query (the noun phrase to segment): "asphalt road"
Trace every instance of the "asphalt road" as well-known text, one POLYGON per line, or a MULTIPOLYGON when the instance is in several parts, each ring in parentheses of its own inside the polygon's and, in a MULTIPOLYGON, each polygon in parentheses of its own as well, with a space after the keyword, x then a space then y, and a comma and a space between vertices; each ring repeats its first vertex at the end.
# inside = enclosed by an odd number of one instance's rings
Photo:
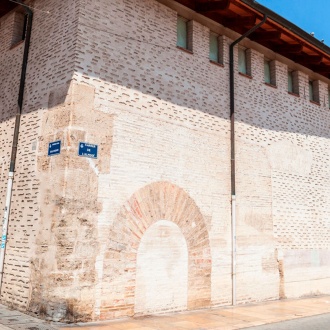
POLYGON ((252 330, 330 330, 330 314, 322 314, 322 315, 297 319, 276 323, 261 326, 246 328, 252 330))

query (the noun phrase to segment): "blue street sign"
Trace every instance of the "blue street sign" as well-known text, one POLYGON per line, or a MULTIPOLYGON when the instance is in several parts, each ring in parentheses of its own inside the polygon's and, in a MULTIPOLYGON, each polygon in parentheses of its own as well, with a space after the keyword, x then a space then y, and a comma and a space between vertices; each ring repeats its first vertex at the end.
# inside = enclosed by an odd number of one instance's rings
POLYGON ((86 143, 84 142, 79 142, 79 147, 78 154, 79 156, 93 158, 97 158, 98 150, 98 145, 86 143))
POLYGON ((60 141, 56 141, 49 143, 48 152, 48 156, 52 156, 60 154, 61 150, 61 141, 59 140, 60 141))

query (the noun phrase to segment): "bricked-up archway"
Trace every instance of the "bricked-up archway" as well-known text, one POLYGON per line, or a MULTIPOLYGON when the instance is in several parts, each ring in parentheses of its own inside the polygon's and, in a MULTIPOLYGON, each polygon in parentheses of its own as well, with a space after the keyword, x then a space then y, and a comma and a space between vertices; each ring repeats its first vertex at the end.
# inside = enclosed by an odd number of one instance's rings
POLYGON ((189 309, 209 307, 211 298, 211 258, 208 233, 201 212, 192 198, 181 188, 168 182, 156 182, 142 188, 135 193, 131 197, 122 207, 110 231, 109 244, 104 260, 102 303, 100 307, 101 318, 114 317, 134 314, 134 310, 137 252, 143 235, 150 226, 162 219, 174 222, 180 229, 186 241, 188 249, 188 298, 187 305, 189 309))
POLYGON ((135 315, 143 315, 166 311, 181 311, 187 309, 188 273, 188 251, 186 241, 179 227, 173 221, 160 220, 149 227, 141 240, 137 255, 137 260, 135 290, 135 315))

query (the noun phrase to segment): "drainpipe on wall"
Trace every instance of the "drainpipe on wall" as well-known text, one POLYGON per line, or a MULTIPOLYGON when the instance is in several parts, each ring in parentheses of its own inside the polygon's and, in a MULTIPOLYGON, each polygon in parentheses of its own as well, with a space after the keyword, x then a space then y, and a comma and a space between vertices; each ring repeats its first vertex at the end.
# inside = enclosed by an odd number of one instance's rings
POLYGON ((231 212, 232 234, 232 306, 236 305, 236 189, 235 166, 235 105, 234 90, 235 92, 234 77, 234 47, 240 42, 260 27, 265 23, 267 19, 267 15, 264 15, 263 20, 244 34, 239 38, 230 44, 230 109, 231 135, 231 212))
POLYGON ((0 253, 0 292, 1 294, 3 275, 4 263, 9 219, 14 176, 18 144, 18 140, 19 134, 21 117, 23 104, 23 100, 27 67, 30 42, 31 36, 33 13, 29 8, 20 3, 25 9, 27 17, 26 33, 21 75, 20 82, 18 98, 18 104, 16 116, 11 155, 6 197, 2 228, 2 233, 0 253))

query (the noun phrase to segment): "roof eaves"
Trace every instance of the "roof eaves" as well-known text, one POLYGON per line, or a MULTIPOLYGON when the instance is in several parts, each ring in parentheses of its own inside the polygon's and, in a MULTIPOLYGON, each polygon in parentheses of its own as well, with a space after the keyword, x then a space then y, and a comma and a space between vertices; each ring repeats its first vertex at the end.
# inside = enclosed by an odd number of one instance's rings
POLYGON ((330 47, 320 41, 314 37, 291 22, 264 6, 258 3, 254 0, 241 0, 241 1, 255 10, 263 14, 266 14, 268 17, 270 19, 281 25, 309 43, 318 48, 329 55, 330 55, 330 47))

